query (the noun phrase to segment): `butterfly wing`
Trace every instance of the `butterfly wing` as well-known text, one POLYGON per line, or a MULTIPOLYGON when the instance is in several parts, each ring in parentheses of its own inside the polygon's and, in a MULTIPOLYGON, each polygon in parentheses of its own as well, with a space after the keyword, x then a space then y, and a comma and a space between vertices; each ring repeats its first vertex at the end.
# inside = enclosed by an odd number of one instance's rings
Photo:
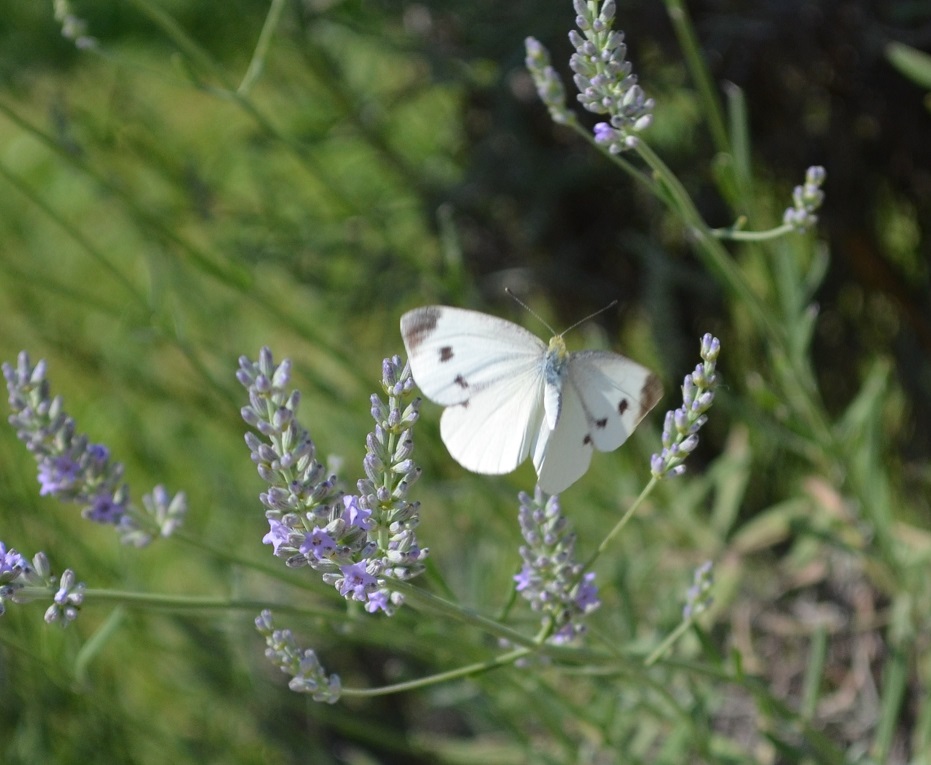
POLYGON ((562 409, 556 428, 552 431, 544 425, 534 451, 534 461, 541 488, 549 494, 559 493, 580 478, 588 468, 593 450, 610 451, 619 447, 661 397, 662 391, 658 378, 649 370, 620 355, 602 351, 588 351, 571 354, 562 394, 562 409))
POLYGON ((441 435, 450 453, 463 467, 478 473, 494 474, 511 472, 527 457, 540 431, 543 393, 543 362, 546 346, 541 340, 520 326, 496 317, 468 310, 439 306, 430 306, 409 311, 401 318, 401 330, 415 382, 429 399, 447 407, 441 419, 441 435))

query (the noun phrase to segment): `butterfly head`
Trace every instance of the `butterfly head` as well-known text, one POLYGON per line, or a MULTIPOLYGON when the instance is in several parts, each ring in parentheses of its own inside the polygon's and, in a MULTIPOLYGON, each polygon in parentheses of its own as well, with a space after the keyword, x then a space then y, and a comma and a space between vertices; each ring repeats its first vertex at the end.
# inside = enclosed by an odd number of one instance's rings
POLYGON ((553 336, 550 341, 546 352, 544 366, 546 383, 553 385, 561 386, 561 381, 567 371, 569 353, 562 335, 558 334, 553 336))

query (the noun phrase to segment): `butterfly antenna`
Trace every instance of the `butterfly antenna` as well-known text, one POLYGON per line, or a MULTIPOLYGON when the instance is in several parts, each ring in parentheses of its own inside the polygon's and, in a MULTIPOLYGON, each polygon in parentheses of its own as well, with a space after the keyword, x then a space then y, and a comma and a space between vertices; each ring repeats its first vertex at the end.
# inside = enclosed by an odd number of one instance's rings
POLYGON ((505 290, 510 297, 545 326, 553 335, 557 334, 553 328, 536 312, 517 296, 510 288, 506 287, 505 290))
POLYGON ((616 306, 619 300, 615 299, 610 303, 602 308, 592 313, 586 317, 576 322, 560 334, 564 335, 584 323, 616 306))

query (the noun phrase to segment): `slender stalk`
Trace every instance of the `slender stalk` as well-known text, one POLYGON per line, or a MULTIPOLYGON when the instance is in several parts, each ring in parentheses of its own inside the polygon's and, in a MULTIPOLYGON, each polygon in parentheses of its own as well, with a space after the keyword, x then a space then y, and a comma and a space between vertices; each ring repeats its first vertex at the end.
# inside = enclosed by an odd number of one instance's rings
POLYGON ((706 61, 694 32, 694 28, 682 0, 665 0, 666 9, 685 57, 686 63, 697 88, 713 142, 718 152, 730 153, 731 149, 723 111, 712 80, 706 65, 706 61))

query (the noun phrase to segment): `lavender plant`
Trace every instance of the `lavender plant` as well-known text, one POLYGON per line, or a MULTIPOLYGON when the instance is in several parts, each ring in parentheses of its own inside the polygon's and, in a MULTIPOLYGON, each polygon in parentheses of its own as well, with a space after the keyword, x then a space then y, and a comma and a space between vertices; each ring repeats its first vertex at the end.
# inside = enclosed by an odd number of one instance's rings
MULTIPOLYGON (((246 436, 252 459, 268 488, 260 496, 270 528, 263 540, 291 568, 311 567, 345 599, 364 603, 366 611, 392 616, 404 601, 402 584, 421 574, 428 551, 419 546, 414 531, 419 522, 419 504, 408 500, 409 487, 422 475, 413 458, 413 427, 419 417, 420 398, 416 398, 409 367, 398 356, 383 361, 382 386, 387 402, 377 395, 371 397, 371 413, 377 424, 366 440, 367 453, 362 463, 366 476, 357 482, 358 494, 343 493, 338 475, 328 474, 316 457, 317 447, 298 418, 300 392, 289 389, 291 370, 289 359, 276 365, 270 349, 263 348, 256 363, 243 356, 236 376, 248 392, 250 404, 242 409, 243 419, 258 432, 246 436)), ((578 643, 586 631, 585 618, 600 606, 592 559, 585 564, 575 561, 576 536, 557 496, 547 496, 537 487, 534 496, 520 493, 518 520, 525 543, 519 551, 523 566, 514 578, 515 590, 543 618, 540 633, 531 639, 484 620, 474 622, 497 633, 506 646, 523 645, 494 660, 495 667, 521 661, 546 645, 567 646, 578 643)), ((666 417, 684 424, 679 436, 664 435, 664 445, 663 468, 599 548, 599 555, 657 483, 667 473, 679 474, 711 407, 720 342, 708 334, 701 341, 703 363, 685 380, 683 414, 666 417)), ((314 650, 300 647, 291 630, 275 628, 272 612, 266 609, 255 622, 267 642, 267 657, 291 678, 289 688, 333 704, 342 695, 362 692, 343 688, 337 675, 328 675, 314 650)), ((422 607, 469 622, 468 615, 459 607, 405 588, 422 607)), ((459 678, 488 668, 484 664, 451 673, 459 678)), ((695 608, 684 620, 688 624, 699 612, 695 608)))
POLYGON ((684 460, 698 445, 698 432, 707 421, 707 413, 713 402, 717 379, 715 371, 717 359, 720 352, 720 341, 708 333, 701 338, 701 356, 703 363, 696 366, 695 370, 685 377, 682 387, 683 405, 677 409, 668 411, 665 416, 662 438, 663 450, 651 457, 651 470, 655 478, 680 475, 685 472, 684 460))
POLYGON ((419 401, 411 401, 413 385, 408 368, 396 357, 384 360, 382 384, 388 403, 373 393, 370 409, 377 426, 366 439, 367 453, 362 465, 367 476, 357 482, 358 495, 343 493, 336 475, 326 475, 323 466, 315 459, 316 447, 307 431, 296 418, 301 395, 295 390, 289 391, 291 361, 275 365, 270 349, 263 348, 257 363, 241 357, 237 378, 248 389, 250 405, 242 409, 242 418, 268 441, 251 433, 246 436, 252 459, 269 489, 260 496, 271 529, 262 541, 273 546, 274 556, 286 558, 288 567, 310 566, 343 597, 364 603, 366 610, 392 614, 403 602, 402 594, 389 590, 388 579, 409 580, 421 574, 429 552, 418 545, 414 530, 419 522, 419 503, 407 500, 410 488, 420 475, 420 468, 412 461, 413 443, 411 429, 418 417, 419 401))
POLYGON ((517 592, 528 602, 533 610, 543 614, 542 635, 555 644, 567 644, 584 635, 586 627, 582 620, 600 606, 594 572, 584 572, 582 564, 575 562, 574 551, 576 538, 566 517, 562 514, 558 495, 546 497, 538 486, 533 497, 521 492, 519 496, 520 509, 518 518, 525 543, 519 551, 523 562, 521 572, 514 577, 517 592))
POLYGON ((186 495, 180 491, 172 497, 164 487, 158 486, 143 497, 141 508, 132 503, 127 485, 122 482, 124 466, 112 459, 106 445, 91 443, 86 435, 76 433, 75 421, 64 410, 61 397, 51 397, 46 364, 43 359, 33 366, 27 352, 19 353, 16 367, 4 362, 2 371, 7 383, 11 413, 9 420, 19 438, 37 460, 40 495, 81 506, 81 516, 96 523, 114 526, 124 544, 144 547, 158 537, 168 537, 181 525, 187 509, 186 495))
POLYGON ((0 617, 5 612, 7 603, 24 604, 38 600, 53 599, 45 613, 45 620, 48 624, 57 623, 64 627, 76 619, 84 598, 85 584, 77 582, 75 573, 70 569, 65 570, 60 578, 53 575, 47 556, 42 551, 36 554, 31 563, 14 549, 7 549, 4 543, 0 540, 0 617))
MULTIPOLYGON (((265 488, 259 497, 269 526, 263 541, 285 566, 314 573, 348 603, 348 618, 375 619, 397 615, 402 603, 415 606, 420 629, 431 615, 474 627, 518 648, 404 685, 403 691, 454 678, 471 678, 480 684, 483 673, 513 665, 530 655, 546 657, 550 669, 600 677, 590 697, 603 690, 602 676, 623 676, 622 694, 611 688, 612 701, 623 705, 643 687, 655 693, 644 708, 668 706, 677 717, 688 721, 700 679, 685 688, 662 688, 662 660, 682 634, 695 630, 711 603, 712 565, 708 561, 694 571, 679 624, 664 638, 656 638, 646 621, 630 624, 633 649, 589 627, 587 620, 602 603, 619 597, 610 585, 595 586, 594 564, 660 483, 683 474, 717 392, 720 342, 708 333, 701 340, 701 363, 684 379, 682 405, 666 414, 660 447, 642 470, 652 473, 648 485, 584 564, 575 555, 593 543, 572 531, 572 508, 566 497, 547 497, 538 491, 519 494, 519 521, 524 544, 510 555, 517 569, 513 590, 543 622, 536 634, 528 637, 505 620, 479 616, 484 604, 467 608, 410 583, 424 571, 428 551, 417 540, 421 508, 409 493, 422 474, 413 460, 413 430, 420 412, 408 370, 397 357, 384 361, 381 392, 369 404, 376 425, 367 438, 361 479, 351 486, 318 456, 318 448, 297 416, 301 397, 290 388, 290 362, 275 364, 270 351, 263 349, 257 362, 241 359, 238 377, 250 396, 242 417, 255 430, 245 438, 265 488)), ((626 56, 623 33, 615 30, 616 4, 575 0, 577 28, 570 36, 575 52, 569 63, 582 109, 603 119, 589 128, 566 103, 566 90, 544 47, 532 37, 526 43, 528 67, 553 120, 579 132, 599 150, 654 191, 682 223, 685 236, 739 306, 772 351, 774 395, 790 413, 785 425, 810 453, 818 452, 836 475, 853 475, 813 393, 813 377, 803 363, 805 328, 790 311, 811 295, 792 300, 776 292, 792 279, 750 279, 721 242, 762 241, 811 230, 823 199, 824 168, 810 167, 803 185, 796 188, 780 225, 764 231, 746 231, 742 219, 727 229, 711 229, 701 218, 681 184, 653 152, 648 141, 655 103, 642 89, 626 56), (767 304, 760 283, 768 285, 786 307, 784 317, 767 304)), ((11 393, 14 426, 37 460, 40 494, 79 504, 86 519, 117 527, 124 540, 137 545, 171 535, 181 521, 186 501, 159 486, 142 498, 141 509, 131 506, 121 464, 113 460, 108 449, 75 432, 75 426, 48 393, 43 362, 33 367, 22 356, 17 370, 4 370, 11 393)), ((289 688, 329 704, 347 696, 402 691, 402 685, 377 689, 344 689, 339 676, 327 672, 315 649, 307 648, 266 609, 254 620, 270 661, 290 678, 289 688)), ((56 579, 41 553, 31 561, 0 545, 0 606, 40 597, 53 600, 45 619, 67 625, 91 596, 69 569, 56 579)), ((711 667, 696 668, 693 677, 711 673, 768 702, 766 691, 717 657, 711 667)), ((81 48, 97 44, 65 1, 54 5, 64 34, 81 48)), ((801 720, 796 728, 806 737, 804 757, 841 763, 839 756, 824 756, 824 741, 801 720)), ((715 733, 702 721, 692 729, 703 761, 714 761, 719 750, 706 743, 715 733)), ((558 674, 548 703, 573 703, 581 696, 558 674)), ((610 742, 609 725, 599 728, 599 706, 587 698, 582 706, 597 709, 582 725, 610 742)), ((594 760, 611 748, 605 743, 572 754, 594 760)), ((654 507, 659 525, 671 523, 664 500, 654 507)), ((911 611, 901 606, 896 629, 907 632, 911 611)), ((770 703, 768 713, 797 721, 791 714, 770 703)), ((681 491, 682 483, 667 481, 667 497, 681 491)), ((857 506, 869 509, 868 495, 861 490, 857 506)), ((626 707, 623 713, 639 728, 641 720, 626 707)), ((467 644, 464 651, 488 651, 487 647, 467 644)), ((652 752, 629 761, 651 761, 652 752)), ((513 677, 516 689, 526 677, 513 677)))

